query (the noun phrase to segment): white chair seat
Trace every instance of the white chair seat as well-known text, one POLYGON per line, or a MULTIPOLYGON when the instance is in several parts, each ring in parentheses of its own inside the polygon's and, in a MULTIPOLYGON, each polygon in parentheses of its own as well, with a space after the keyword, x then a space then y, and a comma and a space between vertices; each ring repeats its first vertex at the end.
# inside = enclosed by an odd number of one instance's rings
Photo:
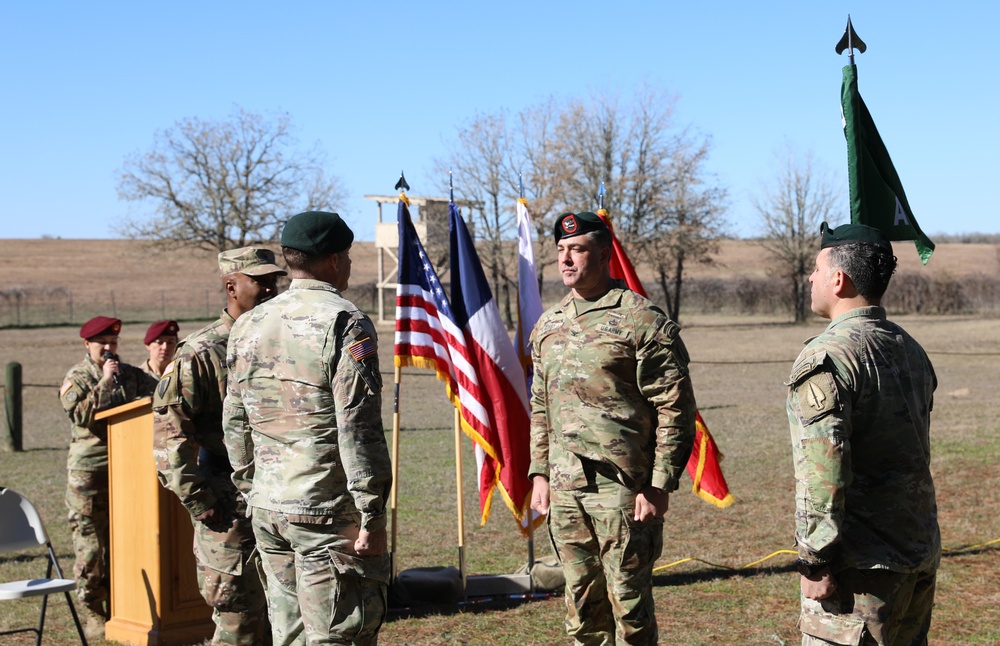
POLYGON ((66 579, 34 579, 3 583, 0 583, 0 600, 9 600, 56 593, 71 591, 77 587, 75 581, 66 579))

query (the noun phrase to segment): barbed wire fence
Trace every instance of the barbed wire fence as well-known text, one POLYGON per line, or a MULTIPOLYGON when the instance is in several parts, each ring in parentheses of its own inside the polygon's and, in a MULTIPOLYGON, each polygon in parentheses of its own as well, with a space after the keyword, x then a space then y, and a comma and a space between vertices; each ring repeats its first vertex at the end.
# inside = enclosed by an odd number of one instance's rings
MULTIPOLYGON (((82 290, 63 287, 9 287, 0 289, 0 328, 35 327, 80 324, 97 315, 113 316, 127 322, 147 322, 166 319, 182 320, 206 320, 215 318, 226 304, 222 287, 213 283, 201 287, 181 289, 158 288, 92 289, 82 290)), ((1000 283, 988 274, 976 274, 959 277, 943 276, 933 277, 915 273, 902 273, 894 278, 883 302, 890 315, 911 314, 965 314, 1000 315, 1000 283)), ((699 277, 684 280, 681 314, 773 315, 788 312, 785 284, 780 278, 748 277, 733 279, 699 277)), ((344 295, 370 315, 378 312, 378 291, 373 281, 351 286, 344 295)), ((546 281, 543 291, 543 301, 551 304, 561 299, 567 292, 560 282, 546 281)), ((652 301, 662 304, 666 300, 658 284, 650 282, 646 286, 652 301)), ((384 308, 388 314, 395 310, 395 293, 386 289, 384 308)))

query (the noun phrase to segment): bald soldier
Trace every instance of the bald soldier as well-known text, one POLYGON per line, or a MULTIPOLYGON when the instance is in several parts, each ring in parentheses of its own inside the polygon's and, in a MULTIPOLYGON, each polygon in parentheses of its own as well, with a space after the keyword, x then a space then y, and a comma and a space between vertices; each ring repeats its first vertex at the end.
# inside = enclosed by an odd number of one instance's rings
POLYGON ((277 294, 276 278, 287 273, 275 264, 275 254, 268 249, 247 247, 219 253, 219 264, 228 304, 217 321, 187 337, 178 347, 176 358, 167 366, 154 395, 154 455, 161 484, 177 495, 192 516, 195 530, 194 550, 201 593, 212 609, 216 626, 212 644, 270 644, 270 629, 258 555, 245 503, 231 480, 232 471, 223 441, 222 412, 228 373, 225 360, 230 331, 238 317, 277 294))
POLYGON ((335 212, 304 212, 291 217, 283 228, 280 244, 292 278, 288 291, 240 318, 233 328, 228 351, 229 381, 224 413, 226 443, 238 487, 247 498, 266 575, 274 644, 374 644, 386 613, 387 586, 390 574, 386 535, 386 505, 391 483, 390 461, 381 418, 381 387, 376 333, 372 320, 341 294, 350 283, 352 231, 335 212))
POLYGON ((831 230, 825 222, 821 229, 821 247, 810 279, 812 312, 831 321, 824 332, 809 340, 794 363, 788 381, 787 406, 796 484, 795 536, 799 558, 802 645, 834 644, 919 646, 927 643, 941 550, 933 479, 930 470, 930 417, 937 380, 923 347, 898 325, 888 320, 880 302, 897 264, 890 242, 879 230, 860 224, 846 224, 831 230))
POLYGON ((531 452, 532 508, 548 516, 550 535, 566 576, 566 629, 578 644, 658 644, 658 634, 652 592, 652 568, 662 549, 665 511, 689 456, 694 441, 696 404, 688 368, 688 354, 679 335, 680 327, 649 301, 610 278, 611 233, 596 213, 565 213, 555 222, 554 235, 563 282, 571 291, 562 301, 539 318, 532 335, 531 452))
POLYGON ((122 323, 116 318, 97 316, 84 323, 79 333, 86 351, 85 359, 69 370, 59 392, 61 405, 71 421, 72 435, 67 461, 68 479, 66 498, 75 552, 74 574, 77 581, 77 596, 86 608, 88 637, 97 638, 103 636, 104 621, 110 616, 108 447, 106 420, 95 421, 94 414, 151 394, 156 382, 138 368, 120 362, 116 355, 122 323))

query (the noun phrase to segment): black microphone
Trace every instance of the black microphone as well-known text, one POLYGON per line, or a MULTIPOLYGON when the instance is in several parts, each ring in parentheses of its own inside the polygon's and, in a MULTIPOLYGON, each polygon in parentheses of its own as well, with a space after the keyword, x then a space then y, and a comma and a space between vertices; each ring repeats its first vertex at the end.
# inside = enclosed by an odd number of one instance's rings
MULTIPOLYGON (((107 350, 105 350, 103 354, 104 361, 111 360, 118 360, 118 357, 113 353, 107 350)), ((113 373, 112 377, 114 382, 116 386, 120 385, 119 378, 117 373, 113 373)))

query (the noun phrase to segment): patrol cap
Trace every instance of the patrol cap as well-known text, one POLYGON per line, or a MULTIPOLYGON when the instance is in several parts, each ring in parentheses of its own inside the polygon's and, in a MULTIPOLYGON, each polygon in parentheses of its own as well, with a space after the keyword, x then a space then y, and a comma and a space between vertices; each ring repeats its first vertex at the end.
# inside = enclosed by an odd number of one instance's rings
POLYGON ((238 272, 250 276, 260 276, 274 274, 286 274, 285 270, 276 265, 274 252, 266 248, 254 247, 244 247, 236 249, 224 251, 218 255, 219 267, 222 275, 238 272))
POLYGON ((143 343, 147 345, 151 343, 160 336, 177 336, 179 328, 178 323, 172 320, 164 320, 155 322, 149 327, 145 335, 143 343))
POLYGON ((281 234, 281 246, 293 249, 314 255, 328 255, 341 252, 349 248, 354 241, 354 233, 337 213, 318 211, 308 211, 292 216, 286 223, 281 234))
POLYGON ((822 249, 839 246, 846 244, 860 242, 874 245, 890 254, 892 253, 892 246, 887 237, 879 229, 862 224, 844 224, 833 229, 824 221, 821 226, 822 241, 820 245, 822 249))
POLYGON ((122 323, 120 319, 103 316, 98 316, 89 320, 80 327, 80 337, 84 339, 90 339, 94 337, 105 335, 111 335, 115 336, 119 335, 121 329, 122 323))
POLYGON ((556 244, 563 238, 569 238, 584 234, 593 231, 608 231, 607 227, 602 219, 595 213, 586 211, 578 213, 565 213, 559 216, 555 222, 553 234, 556 244))

